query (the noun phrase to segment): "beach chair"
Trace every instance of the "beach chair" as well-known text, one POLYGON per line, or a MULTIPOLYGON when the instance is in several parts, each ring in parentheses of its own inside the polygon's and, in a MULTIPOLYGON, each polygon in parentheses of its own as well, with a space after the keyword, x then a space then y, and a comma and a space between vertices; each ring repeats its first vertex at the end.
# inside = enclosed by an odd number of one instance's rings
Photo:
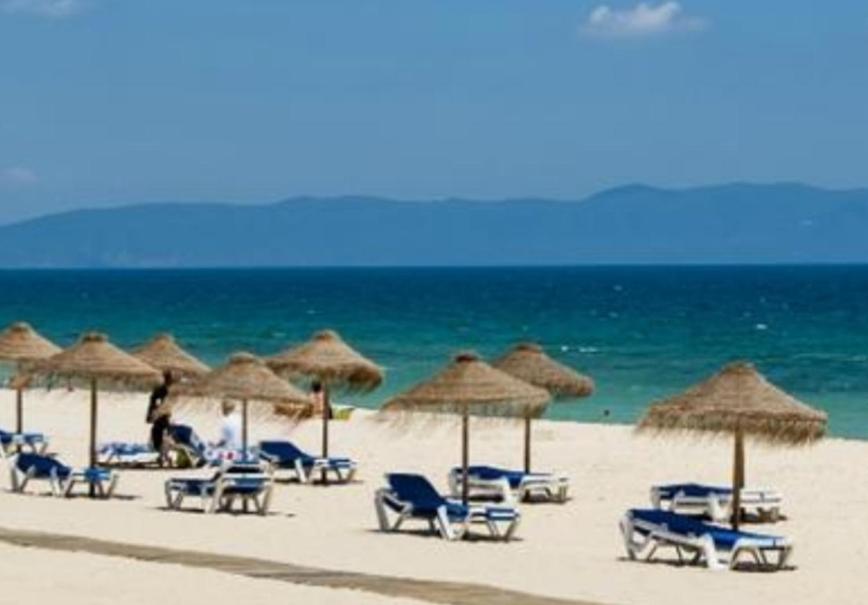
MULTIPOLYGON (((527 473, 483 465, 468 466, 468 493, 471 498, 491 498, 510 503, 533 499, 556 502, 566 502, 569 485, 569 478, 562 474, 548 473, 527 473)), ((461 467, 456 467, 450 471, 448 479, 452 496, 459 497, 462 493, 464 475, 461 467)))
POLYGON ((9 463, 12 492, 24 493, 28 485, 36 481, 41 481, 47 483, 52 494, 58 497, 67 497, 71 496, 76 485, 95 486, 97 496, 109 498, 113 495, 118 479, 118 475, 110 470, 96 467, 75 470, 52 457, 39 454, 27 453, 22 453, 10 459, 9 463))
POLYGON ((698 564, 703 563, 711 570, 733 569, 737 566, 742 555, 749 555, 756 564, 766 568, 781 569, 787 564, 793 548, 791 542, 785 538, 739 531, 704 522, 696 518, 657 509, 635 509, 628 511, 619 524, 628 555, 632 559, 643 558, 650 561, 660 547, 670 547, 675 549, 679 562, 684 563, 684 554, 692 554, 691 563, 698 564))
MULTIPOLYGON (((695 483, 685 483, 651 487, 650 497, 652 505, 656 508, 684 514, 707 516, 716 521, 724 521, 732 517, 731 510, 733 491, 730 487, 709 486, 695 483)), ((779 519, 783 496, 777 491, 764 488, 741 488, 740 503, 742 510, 755 513, 763 520, 775 522, 779 519)))
POLYGON ((302 483, 307 483, 318 473, 324 471, 333 475, 338 482, 345 483, 351 481, 356 473, 357 463, 349 458, 330 457, 326 458, 313 456, 303 451, 291 442, 287 441, 261 441, 259 445, 259 452, 263 459, 272 464, 276 470, 290 471, 291 475, 302 483))
POLYGON ((42 433, 18 433, 10 432, 0 429, 0 456, 5 456, 14 452, 17 452, 19 448, 37 454, 43 454, 48 447, 48 441, 42 433))
POLYGON ((98 461, 100 465, 108 465, 137 467, 151 465, 159 463, 160 457, 159 453, 149 444, 120 442, 110 442, 100 445, 97 453, 98 457, 98 461))
POLYGON ((520 522, 520 514, 517 509, 511 506, 465 505, 460 502, 447 499, 441 496, 424 476, 416 474, 394 473, 385 475, 389 487, 379 489, 375 495, 375 506, 381 531, 396 532, 408 518, 427 522, 430 529, 442 538, 449 540, 457 540, 465 536, 474 522, 486 525, 491 536, 506 541, 512 538, 520 522), (390 514, 394 516, 394 520, 390 520, 390 514))
POLYGON ((245 512, 251 503, 255 511, 261 515, 267 514, 270 504, 273 485, 273 475, 258 462, 252 463, 229 463, 214 473, 211 478, 175 478, 165 481, 165 493, 167 505, 170 509, 181 510, 185 499, 189 497, 199 498, 202 510, 208 513, 214 513, 220 511, 230 512, 235 502, 240 502, 245 512))

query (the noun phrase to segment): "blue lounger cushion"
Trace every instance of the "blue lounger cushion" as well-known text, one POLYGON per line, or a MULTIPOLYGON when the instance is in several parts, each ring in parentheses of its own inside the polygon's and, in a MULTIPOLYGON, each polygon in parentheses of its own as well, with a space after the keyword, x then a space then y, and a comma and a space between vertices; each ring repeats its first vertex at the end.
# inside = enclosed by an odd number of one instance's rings
POLYGON ((733 492, 732 487, 712 486, 704 485, 696 483, 684 483, 682 484, 672 484, 660 486, 656 486, 656 489, 662 499, 670 499, 679 494, 689 497, 704 497, 712 495, 730 496, 733 492))

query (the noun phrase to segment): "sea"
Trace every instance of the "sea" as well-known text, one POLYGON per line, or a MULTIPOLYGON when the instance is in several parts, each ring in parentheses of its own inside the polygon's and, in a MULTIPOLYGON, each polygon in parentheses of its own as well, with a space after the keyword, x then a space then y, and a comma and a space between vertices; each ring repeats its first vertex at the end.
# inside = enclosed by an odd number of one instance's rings
POLYGON ((335 328, 351 345, 387 369, 385 385, 370 395, 344 394, 339 402, 372 408, 437 371, 458 352, 472 350, 491 359, 520 341, 536 341, 555 358, 593 377, 598 388, 591 398, 550 404, 546 416, 563 421, 633 423, 650 403, 689 387, 733 360, 751 360, 770 380, 809 404, 828 411, 831 435, 868 440, 868 266, 680 267, 619 266, 552 268, 411 268, 341 269, 0 271, 0 324, 24 319, 61 346, 71 345, 83 331, 102 330, 121 348, 139 345, 158 332, 172 332, 180 343, 209 364, 220 364, 235 350, 270 355, 307 339, 315 330, 335 328))

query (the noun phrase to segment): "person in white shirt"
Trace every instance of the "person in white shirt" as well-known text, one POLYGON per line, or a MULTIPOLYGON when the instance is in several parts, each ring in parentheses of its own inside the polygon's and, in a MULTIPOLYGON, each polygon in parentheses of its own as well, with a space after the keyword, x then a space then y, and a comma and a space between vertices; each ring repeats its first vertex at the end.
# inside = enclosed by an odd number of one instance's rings
POLYGON ((219 441, 215 445, 218 447, 233 450, 240 450, 242 447, 242 440, 241 421, 240 417, 236 412, 235 404, 229 401, 225 400, 221 404, 223 418, 222 419, 220 437, 219 441))

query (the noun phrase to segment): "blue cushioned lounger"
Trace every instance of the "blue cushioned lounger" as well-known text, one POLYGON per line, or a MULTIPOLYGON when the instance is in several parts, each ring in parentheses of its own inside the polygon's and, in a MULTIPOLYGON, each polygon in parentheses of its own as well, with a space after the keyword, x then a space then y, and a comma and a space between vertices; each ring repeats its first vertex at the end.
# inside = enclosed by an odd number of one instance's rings
POLYGON ((720 569, 735 568, 741 554, 749 554, 758 565, 779 569, 785 566, 792 551, 792 543, 785 538, 749 532, 737 531, 717 525, 704 522, 696 518, 657 509, 634 509, 627 512, 620 524, 627 552, 631 559, 640 558, 651 560, 659 547, 666 546, 674 548, 681 562, 685 553, 693 553, 693 563, 703 562, 709 569, 720 569), (769 558, 770 553, 776 555, 776 561, 769 558))
POLYGON ((48 441, 42 433, 29 432, 21 433, 10 432, 0 429, 0 455, 5 455, 10 453, 18 447, 25 448, 32 453, 41 454, 45 451, 48 445, 48 441))
POLYGON ((414 519, 426 521, 431 529, 445 539, 456 540, 464 536, 472 523, 484 523, 493 537, 507 541, 512 538, 520 521, 520 513, 513 506, 491 506, 465 505, 460 502, 447 499, 440 495, 427 479, 423 475, 404 473, 394 473, 385 475, 389 486, 376 491, 375 504, 381 531, 397 531, 405 520, 414 519), (395 521, 390 521, 389 512, 395 515, 395 521))
MULTIPOLYGON (((550 473, 527 473, 486 465, 474 465, 468 467, 468 495, 473 498, 495 498, 507 502, 536 499, 558 502, 566 502, 569 485, 569 478, 562 474, 550 473)), ((453 497, 457 497, 462 493, 463 479, 463 468, 457 467, 450 470, 449 483, 453 497)))
POLYGON ((180 510, 186 497, 198 497, 205 512, 231 511, 235 502, 241 502, 245 511, 247 503, 252 503, 256 512, 264 516, 268 512, 273 485, 273 476, 258 462, 250 462, 229 464, 215 473, 209 478, 175 478, 167 480, 165 484, 165 494, 168 507, 175 510, 180 510))
MULTIPOLYGON (((716 521, 725 521, 732 516, 731 506, 733 490, 729 487, 712 486, 692 483, 652 486, 650 495, 652 505, 656 508, 681 513, 707 516, 716 521)), ((755 512, 763 519, 775 521, 779 518, 783 498, 781 494, 775 490, 760 488, 742 488, 740 495, 740 504, 742 509, 755 512)))
POLYGON ((333 475, 338 482, 348 482, 352 480, 357 468, 357 463, 349 458, 333 457, 324 458, 313 456, 305 452, 289 441, 262 441, 259 445, 259 451, 262 457, 273 465, 275 469, 289 471, 300 483, 305 483, 311 480, 315 473, 324 471, 333 475))
POLYGON ((118 478, 117 474, 108 469, 90 467, 79 470, 75 470, 52 457, 33 453, 21 453, 10 460, 10 470, 12 490, 23 493, 28 485, 35 481, 43 481, 48 483, 51 493, 57 496, 70 496, 76 485, 95 486, 97 495, 107 498, 112 497, 118 478))
POLYGON ((159 454, 150 444, 138 443, 116 442, 109 442, 101 445, 98 450, 98 460, 101 465, 138 466, 143 466, 151 464, 155 464, 159 462, 159 454))

